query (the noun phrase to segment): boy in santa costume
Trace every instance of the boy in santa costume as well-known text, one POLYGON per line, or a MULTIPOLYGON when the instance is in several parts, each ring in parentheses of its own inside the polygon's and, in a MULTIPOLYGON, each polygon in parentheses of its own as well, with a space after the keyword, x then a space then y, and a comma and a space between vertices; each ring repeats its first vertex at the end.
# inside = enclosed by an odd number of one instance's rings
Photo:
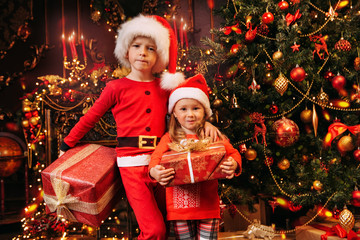
MULTIPOLYGON (((177 47, 177 41, 171 28, 166 20, 158 16, 146 16, 140 15, 124 23, 119 27, 114 53, 122 66, 131 68, 131 72, 126 77, 108 82, 100 96, 89 110, 72 129, 61 145, 60 150, 64 151, 76 145, 79 141, 99 120, 111 108, 117 126, 117 162, 128 200, 134 212, 141 231, 137 239, 152 239, 161 240, 166 238, 166 229, 163 216, 156 201, 164 200, 163 188, 151 180, 148 175, 148 166, 151 154, 155 148, 159 140, 165 132, 166 124, 167 105, 169 92, 185 79, 182 73, 176 73, 177 47), (160 79, 153 75, 161 72, 168 67, 168 71, 162 74, 160 79)), ((219 133, 215 127, 208 123, 205 134, 215 139, 219 133)))

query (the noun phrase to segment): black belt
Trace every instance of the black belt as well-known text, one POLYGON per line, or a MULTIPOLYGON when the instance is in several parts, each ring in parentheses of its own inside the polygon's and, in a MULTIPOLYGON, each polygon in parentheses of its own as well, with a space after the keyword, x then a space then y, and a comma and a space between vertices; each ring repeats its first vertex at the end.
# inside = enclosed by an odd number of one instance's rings
POLYGON ((158 143, 158 137, 156 136, 149 136, 141 135, 137 137, 118 137, 117 139, 117 143, 118 141, 117 147, 136 147, 142 149, 155 149, 155 148, 158 143))

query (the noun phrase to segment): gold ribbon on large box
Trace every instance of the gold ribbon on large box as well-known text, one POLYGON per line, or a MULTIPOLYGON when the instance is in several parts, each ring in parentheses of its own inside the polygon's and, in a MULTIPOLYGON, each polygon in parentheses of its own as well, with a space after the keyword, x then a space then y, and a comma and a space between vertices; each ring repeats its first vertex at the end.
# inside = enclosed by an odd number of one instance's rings
POLYGON ((51 212, 56 212, 58 216, 62 216, 67 219, 71 221, 77 221, 71 210, 80 212, 92 215, 96 215, 100 213, 107 205, 114 196, 120 186, 115 181, 101 198, 96 202, 93 203, 80 201, 78 197, 75 197, 68 193, 71 185, 67 182, 61 179, 62 172, 83 160, 94 152, 102 146, 100 145, 94 144, 90 144, 75 154, 71 158, 66 161, 66 164, 63 164, 54 169, 50 174, 50 179, 56 196, 44 194, 44 199, 46 204, 51 212))

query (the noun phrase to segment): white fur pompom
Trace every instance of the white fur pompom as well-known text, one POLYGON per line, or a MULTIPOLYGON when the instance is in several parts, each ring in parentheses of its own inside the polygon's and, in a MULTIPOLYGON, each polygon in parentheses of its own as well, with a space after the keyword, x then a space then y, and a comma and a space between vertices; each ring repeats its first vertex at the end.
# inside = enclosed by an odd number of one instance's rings
POLYGON ((185 81, 185 77, 183 73, 179 72, 174 73, 164 72, 161 77, 161 88, 165 90, 172 90, 174 89, 183 82, 185 81))

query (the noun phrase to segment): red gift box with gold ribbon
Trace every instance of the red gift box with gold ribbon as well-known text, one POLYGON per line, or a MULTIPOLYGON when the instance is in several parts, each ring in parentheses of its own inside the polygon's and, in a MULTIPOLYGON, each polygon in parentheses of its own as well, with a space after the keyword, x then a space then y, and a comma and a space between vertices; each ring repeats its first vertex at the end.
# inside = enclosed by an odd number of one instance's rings
POLYGON ((122 186, 119 171, 116 165, 116 153, 114 148, 107 147, 95 144, 83 144, 75 147, 69 150, 45 169, 41 172, 44 192, 44 199, 47 208, 47 212, 55 212, 70 221, 83 223, 94 226, 100 226, 102 221, 106 219, 120 198, 121 186, 122 186))
POLYGON ((174 177, 167 186, 171 186, 195 183, 214 179, 225 178, 226 176, 219 167, 222 161, 225 160, 226 151, 224 145, 221 143, 213 143, 209 144, 205 151, 190 151, 178 152, 173 150, 165 153, 162 157, 160 164, 166 168, 175 168, 175 175, 174 177))

